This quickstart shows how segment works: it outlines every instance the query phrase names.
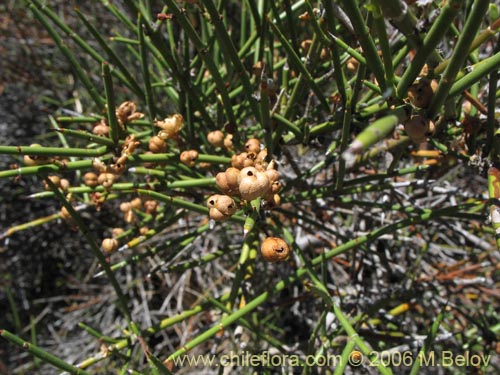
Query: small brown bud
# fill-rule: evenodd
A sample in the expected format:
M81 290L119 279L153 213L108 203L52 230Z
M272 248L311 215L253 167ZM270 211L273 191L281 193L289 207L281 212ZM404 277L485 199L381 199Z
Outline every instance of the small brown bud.
M196 166L195 165L198 158L198 151L194 150L186 150L188 151L183 151L180 156L180 159L182 163L190 167Z
M225 138L223 143L224 147L228 150L232 150L234 148L233 141L233 135L231 134L227 134Z
M123 234L124 232L125 231L121 228L117 227L112 229L112 237L115 238Z
M111 253L117 250L119 245L118 240L114 238L104 238L101 245L103 250L107 253Z
M429 106L432 99L437 88L437 81L435 80L430 81L429 79L422 78L414 83L408 90L408 97L410 101L415 107L422 108L426 108Z
M143 205L146 213L148 214L155 215L157 211L158 206L158 202L155 200L146 200Z
M109 127L103 120L96 125L94 127L92 131L95 135L107 137L109 134Z
M435 125L431 120L420 115L414 115L404 123L404 128L407 134L413 142L418 143L425 143L428 137L433 135L435 130Z
M154 124L162 129L160 137L164 139L171 139L175 138L182 128L183 126L183 116L179 114L175 114L168 117L161 121L156 120Z
M112 186L116 179L116 175L115 175L111 173L100 173L98 177L98 183L104 187L105 188L109 188Z
M261 247L261 253L264 259L269 262L279 262L284 261L288 259L291 251L287 243L283 239L276 237L268 237L262 242Z
M149 150L154 153L165 153L167 150L167 145L165 141L159 136L153 136L149 141Z
M122 202L119 207L120 209L120 211L125 212L131 211L132 207L131 203L129 202Z
M258 171L255 167L246 167L240 171L239 178L239 188L240 194L242 198L248 201L264 196L270 188L270 182L268 176L263 172Z
M223 147L224 145L224 133L220 130L214 130L216 131L212 131L207 134L207 139L210 144L215 147Z
M132 208L138 210L140 210L142 207L142 202L141 198L137 197L138 198L135 198L131 201L130 202Z
M261 150L260 145L261 145L259 140L255 138L250 138L252 139L248 139L244 146L245 147L245 151L249 153L253 153L257 155Z

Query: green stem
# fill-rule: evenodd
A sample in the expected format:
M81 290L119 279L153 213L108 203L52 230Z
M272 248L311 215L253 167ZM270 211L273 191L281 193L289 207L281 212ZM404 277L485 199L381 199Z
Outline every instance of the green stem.
M221 97L229 122L236 124L238 123L236 119L226 87L225 83L222 78L217 67L214 62L213 57L208 52L208 48L197 33L186 14L185 10L181 10L174 0L164 0L164 2L168 7L170 11L174 14L176 21L178 21L180 25L194 45L199 54L206 65L216 84L219 94Z
M363 49L366 59L370 62L369 66L373 72L377 80L382 92L385 92L387 88L384 66L376 48L375 43L368 30L367 23L363 18L360 11L360 8L356 2L348 0L343 0L344 8L357 34L358 40Z
M116 148L120 138L120 127L116 115L116 106L113 86L111 74L111 69L108 63L102 63L102 72L104 83L106 98L106 109L109 127L109 137L113 142Z
M432 119L440 112L445 101L448 97L456 76L467 58L469 48L481 24L483 18L489 6L489 0L478 0L473 3L471 11L466 21L455 47L449 63L444 72L434 96L427 111L427 116Z
M138 24L139 43L140 61L145 90L145 99L148 107L149 117L152 122L156 117L156 113L155 100L151 82L150 68L148 62L148 48L145 42L146 38L144 34L145 32L141 25L143 21L141 14L138 19L139 26Z
M76 74L87 90L99 110L104 109L105 100L99 95L97 90L90 79L87 73L83 68L74 55L55 30L40 10L45 8L37 1L26 1L29 5L29 7L36 17L45 28L60 50L63 55L68 59L70 66L73 67Z
M90 375L89 373L81 369L69 364L61 359L43 350L37 346L33 344L23 340L17 336L8 331L4 329L0 329L0 336L1 336L10 342L22 348L31 354L39 358L45 362L50 364L59 369L67 372L73 375Z
M404 98L407 94L407 91L419 74L422 68L427 61L429 57L448 30L460 8L462 2L458 0L449 0L441 10L439 16L433 24L431 28L425 37L422 45L420 46L412 60L410 66L405 71L398 85L398 94L400 98Z

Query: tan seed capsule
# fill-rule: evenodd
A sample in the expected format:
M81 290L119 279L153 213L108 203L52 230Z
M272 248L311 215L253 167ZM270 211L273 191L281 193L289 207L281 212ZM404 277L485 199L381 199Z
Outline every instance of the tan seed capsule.
M211 196L207 199L207 206L209 209L209 215L211 219L218 221L223 221L229 219L237 210L236 204L232 198L226 195L215 194Z
M215 208L216 208L222 213L227 216L231 216L232 215L237 211L237 207L235 202L230 196L226 195L221 195L218 199Z
M141 198L135 198L131 201L130 202L131 206L133 209L140 210L142 207L142 202Z
M123 234L124 232L125 231L121 228L117 227L112 229L112 237L115 238Z
M255 165L254 164L254 162L255 154L253 153L242 152L242 153L236 155L236 154L232 156L231 163L234 168L241 169Z
M105 188L109 188L112 186L116 179L116 177L114 174L110 173L100 173L98 177L98 183L104 187Z
M60 214L61 218L68 221L72 221L72 217L68 210L64 207L65 206L61 207Z
M107 253L111 253L117 250L119 245L118 240L114 238L104 238L101 245L103 250Z
M49 158L45 156L41 155L24 155L23 159L25 164L28 166L33 166L46 164L50 162ZM31 144L30 147L43 147L39 144Z
M240 170L233 167L229 167L225 172L221 172L216 175L216 185L223 193L234 196L239 195L239 185L238 181Z
M413 105L419 108L427 108L430 104L437 86L437 81L435 80L430 81L430 80L423 78L411 85L408 91L408 97Z
M221 196L220 194L216 194L211 196L207 199L207 208L212 209L210 208L215 208L217 204L218 200Z
M83 175L83 180L84 184L90 187L95 187L100 184L99 183L97 180L97 175L93 172L88 172Z
M61 180L59 176L53 175L52 176L48 176L48 178L55 186L59 188L60 187ZM51 188L48 183L44 181L44 186L45 190L51 190Z
M158 202L155 200L148 200L146 201L145 201L143 205L144 205L145 212L152 215L155 215L157 211L158 206Z
M182 128L183 126L183 116L179 114L175 114L169 117L168 117L161 121L156 120L154 124L162 129L161 134L162 139L171 139L175 138Z
M212 131L207 134L207 139L210 144L215 147L223 147L224 145L224 133L220 130L214 130L216 131Z
M244 146L246 152L257 154L261 151L260 146L261 145L259 140L255 138L250 138L252 139L248 139Z
M269 262L279 262L287 260L290 255L291 251L287 243L282 239L278 237L268 237L262 242L261 247L261 253L264 259Z
M122 202L119 207L120 209L120 211L125 212L131 211L132 207L131 203L129 202Z
M180 159L182 163L190 167L191 167L195 166L199 153L195 150L186 150L188 151L183 151L180 156Z
M210 208L209 211L209 218L215 221L224 221L230 218L227 216L220 212L218 209L214 208Z
M163 139L158 136L153 136L149 141L149 150L154 153L165 153L167 149L167 145Z
M132 210L131 210L124 212L124 218L125 222L130 223L134 222L135 218L134 214Z
M105 137L109 135L109 130L110 128L105 122L101 121L101 122L94 126L93 131L92 129L93 134Z
M271 183L275 182L279 180L280 176L279 172L275 169L267 169L265 172L269 179Z
M239 180L239 191L242 198L248 201L264 196L270 188L270 182L268 176L263 172L258 171L255 167L246 167L240 171Z
M60 182L59 187L64 191L68 191L68 190L70 186L70 182L66 179L62 178L64 179L60 179Z
M224 139L224 143L223 141L224 147L228 150L232 150L234 148L233 141L233 136L232 134L228 134Z
M434 124L431 120L420 115L414 115L404 123L404 128L407 134L413 142L418 143L424 143L428 137L434 134L435 128Z

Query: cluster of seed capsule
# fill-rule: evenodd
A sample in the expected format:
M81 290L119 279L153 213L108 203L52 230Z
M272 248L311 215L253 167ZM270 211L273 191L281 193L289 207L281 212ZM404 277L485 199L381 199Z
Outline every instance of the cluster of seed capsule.
M275 165L274 161L266 162L267 151L255 137L247 140L244 146L244 151L234 154L231 159L231 166L224 171L220 172L216 175L216 184L218 188L223 194L216 194L209 197L207 201L207 206L210 210L209 214L211 219L218 221L222 221L227 219L236 212L237 207L233 198L248 202L258 198L263 199L263 208L272 208L279 204L280 199L278 194L282 187L279 172L275 169ZM209 134L209 141L215 137L213 132Z
M123 215L124 221L128 223L133 223L137 221L136 213L141 212L144 214L154 216L157 214L159 206L157 201L153 199L148 199L144 200L138 197L128 201L122 202L119 207ZM119 241L117 237L123 234L123 228L113 228L111 237L104 238L101 244L102 248L106 254L111 254L117 250L119 246ZM145 226L139 227L139 232L142 236L150 229Z
M418 143L422 143L426 142L427 138L433 135L435 131L435 125L433 121L422 114L418 113L420 110L428 108L431 102L438 85L437 80L430 80L426 78L420 78L409 87L408 94L408 98L411 104L416 108L417 112L409 117L404 123L404 128L406 133L413 142Z
M225 221L235 214L241 204L257 199L261 199L263 209L270 209L279 205L280 200L279 193L282 187L280 176L274 161L266 162L268 153L257 138L251 138L246 141L242 152L233 154L230 167L216 175L216 185L222 194L215 194L208 197L207 204L210 219L217 221ZM290 250L286 242L278 237L269 237L261 244L261 252L265 260L272 262L284 261L288 258ZM234 148L231 135L225 137L221 130L208 133L207 141L215 147L223 147L230 150Z

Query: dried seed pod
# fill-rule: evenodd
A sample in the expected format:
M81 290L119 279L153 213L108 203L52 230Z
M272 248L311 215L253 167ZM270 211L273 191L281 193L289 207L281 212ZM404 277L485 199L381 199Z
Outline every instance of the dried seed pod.
M130 223L134 222L135 218L135 216L132 210L131 210L124 212L124 218L125 222Z
M322 48L320 54L320 59L323 60L330 60L331 58L331 56L330 49L326 48Z
M231 163L234 168L241 169L255 165L254 164L254 162L255 154L251 153L243 152L242 153L233 155L231 159Z
M169 117L168 117L161 121L156 120L154 124L162 129L162 131L160 131L161 135L159 134L163 139L171 139L175 138L182 128L183 126L183 116L179 114L175 114Z
M110 165L107 171L116 175L122 175L125 170L125 164L117 163Z
M94 159L92 163L93 168L97 170L99 172L104 173L102 172L107 172L108 168L107 168L106 164L105 164L99 159Z
M159 136L153 136L149 141L149 150L154 153L165 153L167 149L167 145L165 141Z
M110 127L106 124L104 120L103 120L94 126L92 131L95 135L107 137L109 134Z
M238 181L240 170L233 167L229 167L225 172L221 172L216 175L216 184L219 189L224 193L230 195L239 195L239 185Z
M57 187L61 187L60 185L61 181L60 177L55 175L50 175L52 176L48 176L48 179ZM44 182L44 186L45 190L51 190L51 189L47 182L45 180Z
M353 57L352 57L347 60L346 66L349 71L354 72L356 71L359 65L359 61Z
M184 164L190 167L196 166L195 165L199 155L197 150L188 150L187 151L183 151L180 156L180 161Z
M131 203L129 202L122 202L119 207L120 211L124 212L125 213L131 211L132 207Z
M101 245L102 249L107 253L111 253L117 250L119 245L118 240L114 238L104 238Z
M34 166L46 164L50 162L50 160L48 157L41 155L24 155L23 159L24 163L28 166ZM43 147L39 144L31 144L30 147Z
M263 257L265 261L272 262L279 262L287 260L291 252L291 251L287 243L282 239L278 237L268 237L262 242L260 250Z
M72 221L72 217L68 210L67 211L66 207L62 206L60 212L60 214L61 218L67 221Z
M210 208L209 211L209 218L215 221L224 221L228 219L230 217L225 215L217 209L215 208Z
M140 119L144 117L144 113L137 112L137 108L136 104L132 101L126 101L122 103L116 110L116 114L119 124L124 128L125 124L136 119Z
M428 137L434 134L435 128L434 124L431 120L420 115L414 115L404 123L404 128L407 134L413 142L418 143L424 143Z
M215 194L211 196L207 199L207 208L211 209L216 207L218 199L222 196L219 194Z
M255 138L252 138L248 139L244 146L245 147L245 151L249 153L253 153L257 155L261 150L260 145L261 147L261 144L259 140Z
M270 187L270 182L268 176L263 172L258 171L255 167L246 167L240 171L239 178L239 191L242 198L249 201L265 195Z
M279 180L280 176L279 172L275 169L274 169L270 168L272 169L267 169L265 172L269 179L271 183L275 183L274 182Z
M130 201L130 202L132 209L140 210L142 207L143 206L141 198L137 197Z
M210 144L215 147L223 147L224 145L224 133L220 130L214 130L216 131L212 131L207 134L207 139Z
M158 203L156 200L146 200L143 204L145 211L148 214L154 215L157 213Z
M121 228L117 227L112 229L112 237L115 238L123 234L124 232L125 231Z
M304 54L307 54L312 43L312 40L310 39L305 39L307 40L303 40L300 45L302 49Z
M410 86L408 90L408 97L410 101L415 107L422 108L426 108L429 106L432 99L437 88L437 80L429 80L425 78L421 78Z
M254 166L259 170L264 171L269 168L269 162L268 164L266 160L268 153L267 149L262 149L264 150L259 151L256 156L254 162Z
M64 191L68 191L68 190L70 187L70 182L66 179L62 178L64 179L60 179L59 187Z
M274 194L277 194L282 188L282 183L279 181L275 181L271 183L271 186L269 190L271 192Z
M233 135L231 134L227 134L225 138L223 143L224 147L228 150L232 150L234 148L233 141Z
M207 199L207 206L209 209L209 214L210 218L216 221L223 221L229 219L237 210L237 206L233 199L229 196L225 195L216 194L211 196Z
M100 173L98 177L98 181L99 185L101 185L105 188L109 188L112 186L116 179L116 175L109 173L103 172L105 173Z
M237 211L237 207L235 202L230 196L226 195L221 195L217 200L215 208L219 210L222 213L227 216L231 216L232 215Z

